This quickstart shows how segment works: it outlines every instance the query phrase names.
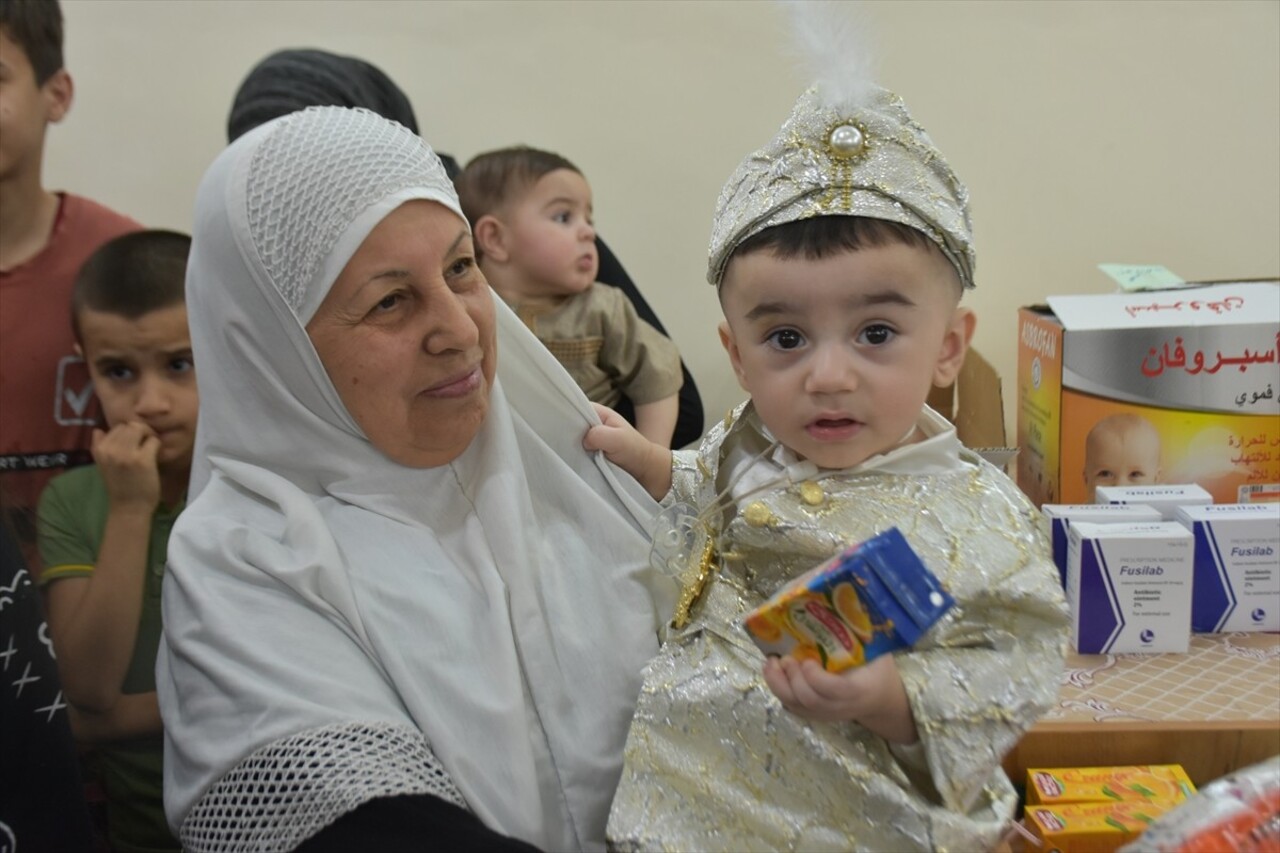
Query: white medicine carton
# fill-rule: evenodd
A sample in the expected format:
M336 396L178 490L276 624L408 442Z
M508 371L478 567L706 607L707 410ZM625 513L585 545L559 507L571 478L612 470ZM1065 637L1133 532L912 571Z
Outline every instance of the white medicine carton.
M1095 491L1095 504L1140 504L1152 507L1160 512L1165 521L1174 521L1178 507L1213 504L1213 499L1209 492L1197 484L1180 484L1175 485L1117 486L1098 486Z
M1044 504L1040 509L1048 522L1053 559L1058 568L1061 580L1065 590L1068 552L1068 530L1071 523L1082 522L1111 523L1140 522L1157 522L1163 520L1161 513L1150 506L1138 504Z
M1187 652L1190 638L1194 540L1190 530L1179 523L1163 522L1124 524L1071 523L1069 530L1067 597L1072 611L1072 643L1080 654Z
M1179 521L1191 530L1194 536L1194 588L1192 610L1192 631L1213 633L1233 631L1280 631L1280 503L1263 504L1229 504L1180 508L1177 513Z

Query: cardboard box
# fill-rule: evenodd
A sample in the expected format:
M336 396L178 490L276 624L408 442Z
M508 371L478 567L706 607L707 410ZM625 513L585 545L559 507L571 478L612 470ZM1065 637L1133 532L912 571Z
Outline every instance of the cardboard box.
M1077 522L1070 525L1066 594L1071 611L1071 643L1079 654L1095 654L1187 652L1190 643L1194 544L1192 533L1180 523L1163 521L1154 523L1104 524Z
M1120 800L1145 800L1162 799L1183 800L1195 793L1196 788L1180 765L1163 765L1054 768L1029 768L1027 772L1026 801L1029 805L1087 802L1114 802Z
M1019 315L1017 482L1035 503L1093 503L1095 485L1140 485L1152 483L1198 483L1220 504L1280 499L1280 281L1229 282L1169 291L1052 297L1046 306L1022 308ZM1113 469L1114 480L1101 473Z
M959 440L967 447L977 452L994 465L1005 470L1017 453L1017 448L1008 447L1005 427L1001 380L997 371L977 350L971 348L954 384L941 388L933 388L927 399L927 404L955 424Z

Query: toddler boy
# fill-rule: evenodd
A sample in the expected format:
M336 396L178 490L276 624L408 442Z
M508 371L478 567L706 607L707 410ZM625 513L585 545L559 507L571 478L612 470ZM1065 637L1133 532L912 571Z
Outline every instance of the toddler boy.
M685 587L665 644L646 668L608 826L608 841L618 850L980 850L994 847L1014 815L1017 799L1000 760L1052 701L1063 664L1067 612L1036 510L1004 474L959 443L953 426L925 404L930 389L955 380L974 331L974 314L959 304L963 290L973 286L974 255L965 189L899 98L866 80L806 91L775 138L745 159L723 189L713 223L708 278L717 288L724 316L719 333L739 382L751 399L710 430L697 451L669 451L650 444L607 409L584 441L630 472L667 505L656 542L679 542L686 528L706 535L677 568ZM829 672L817 661L763 656L741 628L744 617L781 587L847 547L896 526L957 602L915 645L842 672Z
M1087 491L1086 502L1093 503L1097 486L1124 486L1145 485L1158 483L1161 475L1161 441L1158 431L1147 418L1132 413L1118 413L1100 419L1088 433L1085 443L1084 481Z
M679 391L683 380L679 354L673 342L639 317L631 303L619 289L595 283L600 261L596 250L591 189L575 165L556 154L526 147L513 147L473 157L456 182L464 212L472 224L480 266L490 284L561 363L593 402L613 407L624 394L635 404L636 429L653 442L669 447L677 419Z
M49 623L73 730L79 740L92 746L107 798L108 839L114 851L178 850L166 824L162 804L162 728L155 690L155 662L161 630L160 596L169 532L185 501L197 422L198 396L183 292L190 237L169 231L143 231L116 238L100 247L88 260L74 284L72 318L78 353L85 359L107 426L92 432L93 463L53 478L39 502L38 527Z

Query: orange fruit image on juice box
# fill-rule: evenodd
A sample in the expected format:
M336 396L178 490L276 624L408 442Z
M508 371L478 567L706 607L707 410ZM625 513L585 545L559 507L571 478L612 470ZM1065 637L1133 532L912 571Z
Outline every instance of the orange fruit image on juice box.
M840 671L863 663L867 660L864 639L870 640L870 618L858 601L856 614L847 599L839 609L830 593L799 586L788 590L764 607L752 613L745 622L746 629L766 653L789 654L799 660L814 659L830 671ZM854 616L857 626L847 619L846 613Z
M1039 853L1111 853L1138 837L1157 817L1181 804L1178 800L1161 799L1057 804L1027 804L1024 825L1040 842Z
M1180 802L1196 792L1196 788L1180 765L1151 765L1143 766L1086 767L1078 768L1030 768L1027 776L1026 797L1029 804L1043 803L1047 804L1131 800L1148 800L1167 799Z
M851 583L838 583L833 590L831 598L836 611L850 627L859 640L863 643L867 643L872 640L873 628L867 609L860 599Z

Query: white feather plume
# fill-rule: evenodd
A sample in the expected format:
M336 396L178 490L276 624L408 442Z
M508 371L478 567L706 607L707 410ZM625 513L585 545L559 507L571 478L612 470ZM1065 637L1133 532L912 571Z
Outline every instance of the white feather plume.
M791 20L795 49L804 70L817 89L818 95L823 104L840 112L850 112L868 104L875 89L874 63L869 47L870 38L862 4L848 0L781 0Z

